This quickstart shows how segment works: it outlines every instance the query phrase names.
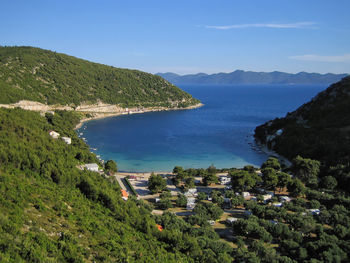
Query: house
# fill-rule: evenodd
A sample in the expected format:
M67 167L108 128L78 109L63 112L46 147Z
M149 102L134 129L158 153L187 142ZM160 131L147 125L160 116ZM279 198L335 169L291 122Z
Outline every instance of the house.
M187 198L187 202L186 209L189 210L193 210L194 206L195 208L195 203L196 199L193 197L189 197Z
M66 144L70 145L71 143L71 138L67 137L61 137L61 138Z
M156 225L157 228L160 232L163 231L163 227L161 225L157 224Z
M193 210L195 206L195 203L187 203L186 209L189 210Z
M232 224L239 219L235 218L236 217L228 217L226 220L226 221L228 224Z
M308 209L309 213L312 215L319 215L320 214L320 210L318 209Z
M96 163L88 163L90 164L86 164L85 163L84 168L90 171L98 172L99 167L98 166Z
M244 198L246 198L250 197L250 193L248 192L243 192L241 193Z
M158 198L155 198L155 203L161 202L159 201L162 199Z
M274 192L272 191L266 191L266 194L271 195L271 199L274 195Z
M187 203L195 203L196 199L194 197L191 197L187 198Z
M287 196L280 196L279 198L281 202L290 202L291 200L291 198Z
M191 188L187 190L184 194L187 198L190 197L194 197L198 195L197 193L197 189L195 188Z
M49 133L50 136L55 139L59 138L60 134L52 130L50 130Z
M219 179L221 185L229 184L231 182L231 178L227 176L221 176Z
M270 194L265 194L263 195L262 195L264 203L265 203L270 200L272 199L270 198L274 197Z
M122 199L126 201L127 199L128 201L128 193L123 189L121 189Z
M215 221L213 220L209 220L207 221L210 225L214 225L215 223Z
M283 205L284 204L280 202L276 202L272 204L274 207L282 207Z

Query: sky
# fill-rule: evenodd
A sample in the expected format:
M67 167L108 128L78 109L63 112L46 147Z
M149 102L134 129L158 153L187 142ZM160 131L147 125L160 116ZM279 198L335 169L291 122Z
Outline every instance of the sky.
M152 73L163 72L172 72L180 74L230 72L238 69L263 72L280 71L292 73L302 72L335 73L350 73L350 0L185 0L110 0L1 0L0 33L0 46L34 46L117 67L137 69Z

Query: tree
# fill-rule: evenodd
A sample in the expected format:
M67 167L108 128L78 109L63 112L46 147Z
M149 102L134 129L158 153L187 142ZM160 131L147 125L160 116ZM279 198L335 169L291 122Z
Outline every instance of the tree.
M292 194L290 195L297 197L304 193L305 189L305 187L302 183L298 178L293 178L295 179L291 180L287 187L289 192Z
M298 155L297 157L293 159L292 164L291 170L294 174L294 175L305 183L310 186L316 186L318 178L317 177L320 171L320 163L319 161L306 158L302 158L302 157Z
M153 172L149 178L148 183L148 189L153 193L161 192L162 191L166 189L166 180L161 177L160 175L155 175Z
M108 160L105 165L105 170L110 173L114 173L117 172L117 163L113 160Z
M268 167L263 169L262 168L263 179L264 183L266 187L266 188L270 189L275 190L275 189L278 184L278 178L276 170L273 168Z
M332 190L336 187L338 183L336 179L332 176L326 176L321 179L321 186L326 189L331 190Z
M177 206L182 207L186 207L187 203L187 197L184 195L179 193L177 197L176 204Z
M205 175L203 179L203 183L206 185L209 185L213 183L218 183L218 177L214 174L209 174L209 173Z
M213 165L212 165L207 168L207 172L210 174L216 174L217 170L215 166Z
M173 170L173 173L176 174L183 173L184 171L183 167L179 166L175 166Z
M203 192L199 192L197 196L197 200L200 201L205 200L207 198L207 194Z
M251 173L247 171L243 170L239 170L235 171L230 171L229 174L231 177L231 183L234 190L239 191L249 190L254 187L257 183L261 181L261 179L255 172Z
M288 174L283 172L279 172L278 175L278 183L277 185L280 189L281 191L285 186L286 188L288 184L291 180L291 176Z
M194 188L195 186L195 181L193 177L189 177L185 179L185 187L188 188Z
M268 160L267 160L263 163L261 167L262 169L267 168L272 168L278 171L281 170L281 166L277 158L273 157L269 157Z

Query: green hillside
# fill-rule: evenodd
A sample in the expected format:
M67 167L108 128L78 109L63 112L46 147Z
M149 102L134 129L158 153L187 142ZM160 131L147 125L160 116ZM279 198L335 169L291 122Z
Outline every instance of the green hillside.
M334 176L338 179L340 187L349 192L350 180L350 77L346 77L319 94L309 102L303 105L295 111L289 114L284 118L277 119L268 122L256 128L255 133L256 139L286 157L292 159L299 155L304 157L318 160L322 162L324 175L330 174Z
M91 162L99 163L94 154L90 153L88 147L72 130L78 119L74 112L57 111L55 115L47 114L45 118L38 113L17 109L0 109L0 262L151 262L230 262L232 249L220 241L218 236L210 227L198 229L172 214L166 213L162 216L151 216L152 207L132 197L126 202L122 200L119 185L111 178L106 178L97 173L79 170L76 165ZM63 136L72 137L72 145L67 145L60 139L54 139L49 136L49 130L55 130ZM157 229L156 223L161 224L165 229L161 232Z
M99 101L110 104L118 104L122 106L146 106L185 107L200 102L187 93L176 87L161 77L135 70L121 69L110 66L94 63L63 54L32 47L0 47L0 103L6 104L18 102L20 100L30 100L48 104L56 104L77 106L83 103L93 103Z

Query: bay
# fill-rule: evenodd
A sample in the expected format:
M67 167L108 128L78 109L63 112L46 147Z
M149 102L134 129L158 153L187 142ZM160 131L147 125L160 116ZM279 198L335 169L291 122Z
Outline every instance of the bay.
M205 105L198 109L126 115L91 121L84 124L78 132L83 134L91 148L104 160L113 159L118 163L119 170L136 172L157 171L166 172L172 170L175 165L179 165L185 168L206 168L212 164L218 168L241 167L248 164L259 166L268 158L267 154L261 151L255 143L253 136L255 127L277 117L284 117L286 113L294 110L304 103L308 101L319 92L324 90L327 86L277 85L241 85L233 86L193 85L180 87L202 101Z

